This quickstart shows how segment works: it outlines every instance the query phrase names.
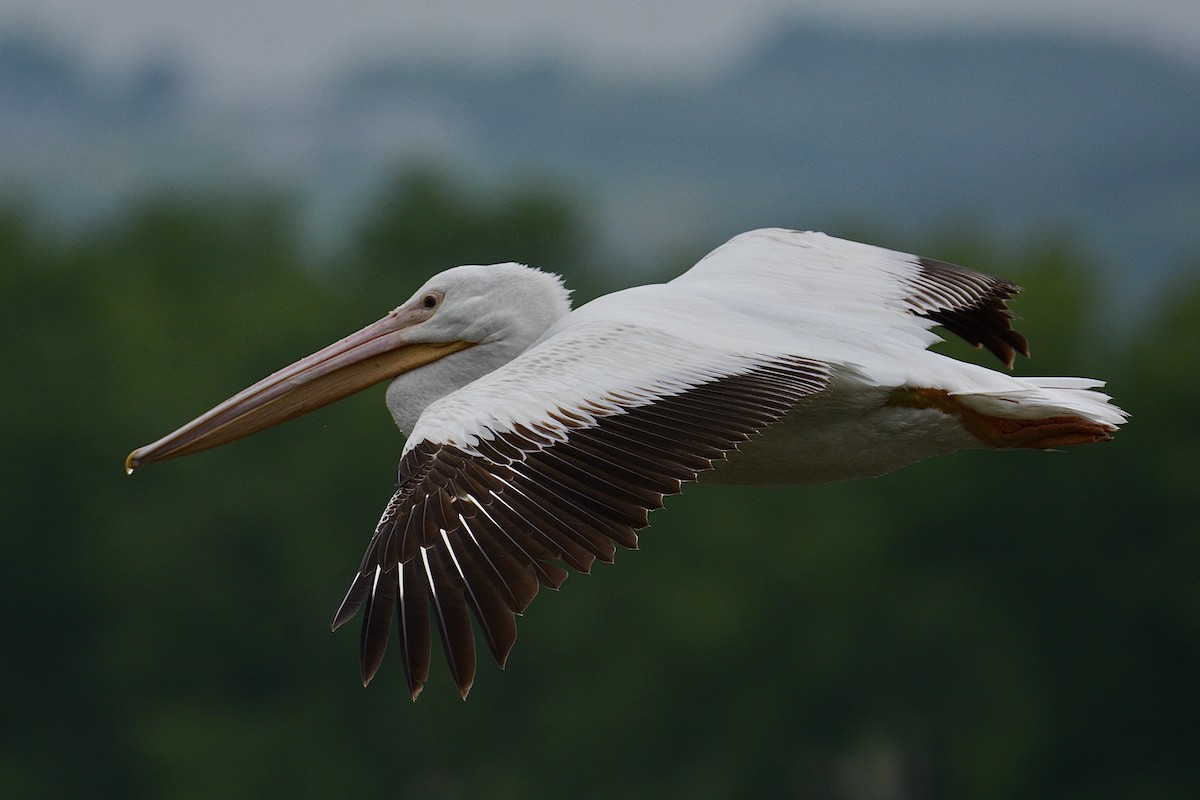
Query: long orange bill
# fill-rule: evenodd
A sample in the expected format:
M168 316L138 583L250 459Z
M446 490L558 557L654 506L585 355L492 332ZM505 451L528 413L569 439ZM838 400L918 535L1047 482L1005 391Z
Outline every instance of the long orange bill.
M190 454L230 442L284 422L470 346L470 342L428 343L410 341L407 330L418 320L402 307L382 319L252 385L165 437L130 453L125 462L127 474L145 464Z

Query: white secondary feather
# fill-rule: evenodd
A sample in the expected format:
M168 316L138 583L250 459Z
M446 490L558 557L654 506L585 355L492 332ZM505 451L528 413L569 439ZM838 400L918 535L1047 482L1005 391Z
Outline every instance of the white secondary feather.
M691 269L671 282L672 287L714 297L739 308L769 309L768 313L790 324L800 323L837 338L844 334L856 335L871 331L924 347L940 339L927 331L936 323L911 313L912 282L919 275L915 256L812 232L764 229L740 234L706 256Z

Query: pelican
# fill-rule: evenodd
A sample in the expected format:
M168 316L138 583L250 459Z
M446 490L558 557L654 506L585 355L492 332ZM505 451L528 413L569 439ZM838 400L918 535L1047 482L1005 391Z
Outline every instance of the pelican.
M409 695L415 700L428 680L434 623L457 689L465 700L478 668L472 618L501 668L516 639L515 621L543 586L558 589L571 569L588 573L596 559L611 563L617 546L634 549L648 514L685 483L702 478L724 484L799 484L873 476L960 448L1052 448L1108 440L1127 417L1092 379L1021 378L931 352L936 325L994 354L1011 369L1017 353L1028 356L1027 340L1014 330L1007 302L1021 290L1015 284L958 266L809 232L763 229L737 235L673 281L615 292L573 310L561 277L515 263L459 266L439 273L384 318L254 384L165 437L128 455L126 470L215 447L286 421L388 379L387 407L405 438L395 488L332 624L334 630L363 611L359 664L364 687L380 667L394 621Z

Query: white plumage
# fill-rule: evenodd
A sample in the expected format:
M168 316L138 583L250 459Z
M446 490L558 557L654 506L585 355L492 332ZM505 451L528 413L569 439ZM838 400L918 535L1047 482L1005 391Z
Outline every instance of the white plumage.
M1054 447L1104 440L1126 419L1092 379L1018 378L928 351L938 324L1010 363L1026 347L1005 304L1020 287L964 268L811 233L769 229L739 235L672 282L619 291L572 310L558 277L515 264L458 267L437 275L387 318L263 380L167 437L130 455L127 467L190 453L246 435L388 378L387 405L406 438L397 486L335 621L335 627L363 610L361 657L364 683L375 674L396 620L408 687L414 699L428 678L431 620L436 621L454 680L465 697L476 671L472 617L501 665L515 640L514 615L523 612L541 584L557 588L566 576L562 563L586 572L596 558L612 560L615 544L632 547L648 513L685 482L699 478L729 483L802 483L876 475L927 457L966 447Z

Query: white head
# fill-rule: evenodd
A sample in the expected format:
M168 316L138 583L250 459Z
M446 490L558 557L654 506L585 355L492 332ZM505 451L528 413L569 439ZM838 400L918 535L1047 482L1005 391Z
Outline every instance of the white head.
M451 268L432 277L396 310L428 311L427 316L408 327L409 341L434 343L461 340L478 344L503 339L519 340L522 351L570 310L569 292L565 289L559 276L516 263L503 263L490 265L468 265Z
M387 405L398 427L407 434L427 404L502 366L530 347L570 310L569 294L559 276L515 263L469 265L452 268L430 278L397 312L428 315L407 329L407 341L437 344L464 342L471 345L396 376L388 386Z

